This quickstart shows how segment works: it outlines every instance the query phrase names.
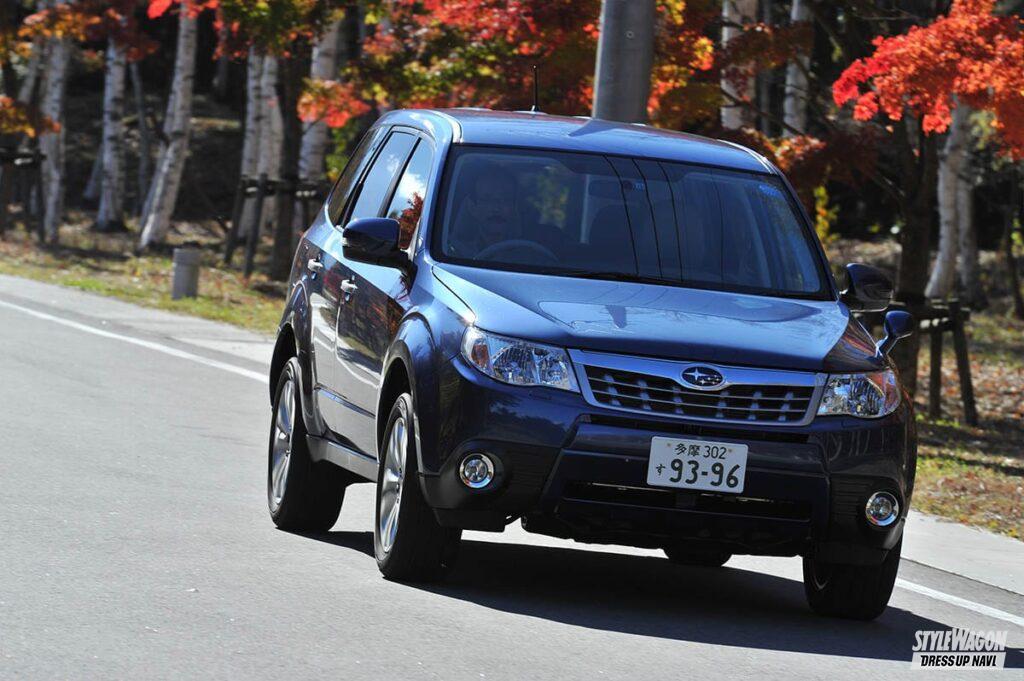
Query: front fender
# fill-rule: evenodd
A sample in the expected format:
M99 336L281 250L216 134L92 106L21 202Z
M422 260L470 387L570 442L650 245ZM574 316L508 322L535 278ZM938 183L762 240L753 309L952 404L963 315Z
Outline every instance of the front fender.
M432 444L438 440L437 428L440 418L436 412L438 401L437 362L444 361L437 349L425 319L420 316L412 316L403 321L385 357L384 368L385 383L380 393L376 412L378 441L382 435L395 395L395 371L401 370L405 372L413 400L418 470L423 471L436 470L437 457Z

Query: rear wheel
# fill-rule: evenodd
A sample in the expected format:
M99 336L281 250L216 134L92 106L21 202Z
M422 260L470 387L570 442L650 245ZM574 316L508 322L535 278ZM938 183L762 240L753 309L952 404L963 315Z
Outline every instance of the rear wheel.
M337 520L344 497L345 483L344 472L327 462L314 462L310 456L301 411L301 398L298 379L300 366L296 357L286 363L279 377L273 406L268 456L267 493L269 511L274 524L281 529L300 532L327 531Z
M676 546L670 546L663 549L669 560L675 564L691 566L712 567L722 567L733 555L725 551L698 550Z
M902 538L879 565L856 565L825 563L808 556L803 559L803 568L805 592L810 607L818 614L849 619L870 620L877 618L886 608L893 589L899 565Z
M407 392L397 398L389 416L382 444L376 494L376 521L374 525L374 548L379 569L387 579L406 581L429 581L439 578L448 570L454 561L461 535L461 530L442 527L424 498L418 480L417 460L414 446L415 438L412 399Z

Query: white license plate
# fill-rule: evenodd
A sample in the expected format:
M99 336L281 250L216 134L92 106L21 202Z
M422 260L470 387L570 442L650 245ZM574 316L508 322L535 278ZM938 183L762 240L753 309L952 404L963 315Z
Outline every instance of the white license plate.
M691 439L653 437L651 444L647 480L648 484L654 486L734 493L743 492L748 450L747 445Z

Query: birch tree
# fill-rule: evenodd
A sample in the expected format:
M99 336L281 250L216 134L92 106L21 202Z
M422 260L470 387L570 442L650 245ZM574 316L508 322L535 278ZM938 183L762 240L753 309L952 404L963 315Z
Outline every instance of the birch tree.
M317 181L323 178L324 170L324 162L328 136L328 127L324 121L316 121L306 127L303 134L299 162L299 175L301 179ZM338 68L339 44L342 19L334 21L316 43L313 48L310 72L310 77L315 80L328 80L336 76Z
M782 133L786 136L793 136L793 129L805 134L807 130L807 100L809 83L808 78L810 63L809 55L799 54L787 64L786 74L783 111L785 127ZM811 17L811 9L808 0L792 0L790 19L791 25L809 21Z
M243 145L240 172L241 177L255 177L258 173L260 154L262 148L261 139L266 109L262 94L262 81L264 57L257 52L255 48L250 48L247 61L245 125L243 136ZM252 224L255 200L246 197L239 227L239 236L247 233Z
M187 155L190 132L195 68L197 19L182 7L180 16L172 85L164 126L165 140L162 144L153 179L146 199L141 222L141 235L139 247L144 250L154 244L164 242L170 227L170 222L178 193Z
M939 162L937 192L940 225L938 254L925 293L927 298L946 298L953 289L956 281L959 240L958 230L961 221L958 216L960 187L964 182L961 176L966 158L969 112L966 106L958 106L954 112L948 135Z
M754 119L750 111L737 102L752 102L755 96L756 79L749 75L741 86L724 77L721 81L721 88L726 97L726 101L721 108L720 113L722 127L726 129L738 129L751 124ZM727 47L729 41L743 33L743 25L755 22L758 15L758 0L723 0L722 13L722 31L721 42L723 49Z
M43 206L43 231L45 239L52 243L57 241L60 223L62 219L65 194L65 128L62 124L57 132L40 136L39 149L44 156L42 164ZM63 123L68 72L72 45L69 39L61 35L55 35L47 40L45 71L45 76L40 105L40 113L58 123Z
M971 306L976 308L984 306L986 302L985 292L980 279L980 269L977 239L977 226L974 220L974 175L967 170L969 163L965 163L965 172L958 186L957 203L959 250L958 264L959 280L964 300Z
M124 194L125 186L123 134L124 100L127 62L126 51L111 38L108 42L106 58L106 69L103 110L103 125L101 159L100 200L95 229L102 232L118 230L124 228Z

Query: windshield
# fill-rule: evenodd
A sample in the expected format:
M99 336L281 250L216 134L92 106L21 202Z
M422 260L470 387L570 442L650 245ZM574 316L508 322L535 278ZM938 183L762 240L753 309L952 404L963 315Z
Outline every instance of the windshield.
M434 232L433 251L439 260L489 268L573 276L644 281L723 290L817 298L828 292L815 245L781 179L773 176L669 162L558 152L455 146L450 157L440 219Z

